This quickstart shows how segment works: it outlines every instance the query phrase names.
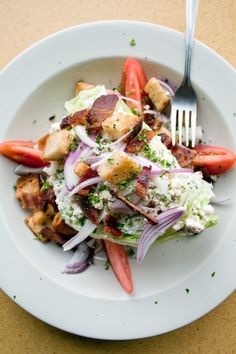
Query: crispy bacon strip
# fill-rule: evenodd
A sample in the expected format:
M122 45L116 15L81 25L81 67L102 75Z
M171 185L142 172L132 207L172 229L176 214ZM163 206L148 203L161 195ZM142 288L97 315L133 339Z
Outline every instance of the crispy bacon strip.
M145 145L150 142L155 135L156 135L154 131L150 130L143 129L142 131L129 142L126 147L126 151L130 153L136 153L140 152Z
M129 201L123 196L118 192L113 191L118 199L122 201L128 206L129 206L132 211L137 212L144 217L151 223L154 224L158 224L158 222L155 217L147 213L140 208Z
M94 208L90 206L89 201L87 197L88 196L79 196L79 204L81 208L81 209L86 217L93 223L97 225L99 225L99 216L98 211Z
M96 170L92 170L90 167L82 176L80 180L80 183L85 181L86 180L91 178L99 176L98 175L98 174ZM91 186L86 187L78 192L77 194L81 196L86 196L88 195L90 190L93 186L94 185L89 185Z
M105 219L104 232L107 233L108 233L116 237L120 237L122 236L122 232L118 229L117 224L118 218L108 213Z
M77 124L87 125L87 118L89 113L89 109L85 109L78 111L73 114L74 115L69 115L66 117L62 119L60 126L61 128L65 128L69 126L70 125L79 125Z
M151 167L148 167L144 166L140 175L137 180L135 188L135 193L143 199L145 199L147 192L149 184L149 179L150 175Z
M101 124L104 120L112 115L116 104L118 99L117 95L111 94L107 94L109 95L103 95L97 98L93 104L90 111L89 115L88 120L91 126L101 126Z
M172 155L176 158L178 162L181 167L191 167L192 165L193 160L195 157L197 153L193 150L186 147L184 146L176 145L172 147L171 150Z
M46 211L48 204L52 204L50 205L55 206L55 196L54 192L52 188L50 188L44 191L40 191L40 210L45 211Z

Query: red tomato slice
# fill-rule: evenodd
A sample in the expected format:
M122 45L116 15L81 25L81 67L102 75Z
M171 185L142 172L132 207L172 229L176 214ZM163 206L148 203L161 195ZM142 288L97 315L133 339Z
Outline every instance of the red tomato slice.
M126 97L134 99L138 102L138 106L133 102L127 100L127 103L131 109L137 108L140 114L142 111L142 98L146 95L143 90L147 82L147 78L141 65L137 60L131 57L128 57L125 62L122 72L121 85L122 90Z
M4 151L5 146L7 145L14 146L12 145L17 146L33 147L35 144L36 143L31 141L15 140L8 140L10 141L5 141L1 143L0 144L0 152L1 154L3 149Z
M117 244L107 240L104 240L105 247L108 257L110 263L112 267L114 273L116 277L125 291L129 294L133 292L133 288L132 277L130 268L127 254L126 253L123 245Z
M206 168L210 174L215 175L224 173L233 167L236 161L236 155L231 151L225 148L216 146L204 145L198 145L193 149L198 152L195 158L194 157L193 163L195 167Z
M10 159L16 162L27 166L34 167L43 167L48 165L49 164L43 161L43 156L41 151L36 149L33 149L32 146L33 143L20 141L20 144L17 144L17 140L12 142L8 141L0 144L0 154L1 154Z

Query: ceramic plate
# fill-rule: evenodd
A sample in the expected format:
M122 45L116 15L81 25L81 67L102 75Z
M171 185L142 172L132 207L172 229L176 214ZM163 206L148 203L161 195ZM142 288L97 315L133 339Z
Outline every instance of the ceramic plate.
M6 159L0 158L0 210L1 214L0 283L3 290L28 312L51 325L76 334L95 338L110 339L132 339L157 335L185 325L205 314L226 298L235 289L236 275L236 243L235 170L222 177L215 186L215 192L218 198L231 196L231 203L216 209L219 219L218 225L205 231L199 235L169 242L152 248L141 265L131 262L135 290L132 296L125 294L110 270L106 271L102 261L90 267L84 273L73 276L62 274L65 264L70 256L55 245L38 243L23 222L25 216L14 197L13 187L16 177L13 172L14 164ZM63 103L74 95L74 85L80 79L93 83L103 83L112 88L119 83L123 60L128 56L134 56L142 61L148 76L161 74L179 84L182 76L184 64L184 35L169 29L145 23L121 21L113 21L88 24L64 30L41 41L22 53L2 71L0 78L1 106L0 139L35 139L47 131L50 123L48 118L55 113L58 119L64 114ZM236 77L234 69L222 58L203 44L195 41L192 69L192 81L197 93L199 102L199 123L204 127L206 143L210 139L213 144L224 146L236 151L236 105L235 101ZM133 37L136 41L136 47L129 44Z

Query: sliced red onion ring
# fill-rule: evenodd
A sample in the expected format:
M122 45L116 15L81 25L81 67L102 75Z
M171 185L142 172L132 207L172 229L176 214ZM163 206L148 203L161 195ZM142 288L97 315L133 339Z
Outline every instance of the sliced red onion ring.
M122 141L132 133L132 131L129 131L120 138L114 142L107 145L109 147L111 147L117 144Z
M230 201L231 203L231 198L229 197L227 197L223 199L220 199L215 197L213 198L212 198L210 202L211 202L211 204L218 206L229 203Z
M115 94L121 99L132 102L139 106L141 104L136 100L122 95L118 92L112 92Z
M175 94L175 92L171 86L164 81L158 79L159 84L169 92L171 96L174 96Z
M103 181L101 177L95 177L88 179L82 182L72 189L70 193L69 192L69 197L70 197L77 193L81 190L91 185L99 183Z
M194 170L193 170L189 168L180 168L172 169L166 170L168 169L158 170L156 168L153 170L151 170L150 175L155 176L156 176L160 175L164 173L176 173L174 174L183 173L194 173Z
M91 259L93 255L93 250L92 248L88 246L86 242L82 242L77 248L69 262L67 264L64 271L68 274L74 274L79 273L85 270L89 265Z
M162 169L159 169L156 164L153 163L153 162L146 158L142 156L133 154L128 154L129 156L130 157L139 164L143 166L151 166L153 170L160 171L161 173Z
M149 109L145 109L143 112L143 114L150 114L155 116L156 119L159 114L157 111Z
M73 248L85 240L88 236L92 234L93 232L97 227L98 226L94 224L89 220L87 219L84 225L78 233L72 238L63 245L63 250L66 251L67 251ZM106 214L105 210L104 212L103 210L99 218L100 221L103 220Z
M122 213L133 213L131 209L123 202L117 199L110 207L113 212Z
M80 140L85 144L90 147L96 148L99 147L99 143L98 145L92 138L88 136L87 130L86 132L86 127L82 125L79 125L75 127L76 133Z
M80 178L76 173L75 175L74 169L76 162L80 156L82 151L83 151L84 146L83 142L82 144L80 143L75 151L70 151L70 152L66 159L64 166L64 174L66 186L69 189L67 190L72 190L78 183Z
M155 225L148 224L144 229L144 230L140 238L138 243L137 254L137 263L141 263L145 255L150 247L156 239L160 236L169 228L180 218L184 215L185 211L185 209L181 208L173 208L161 213L157 218L159 222L159 224Z
M92 232L98 227L89 220L87 219L84 225L78 233L72 238L63 245L63 250L66 251L67 251L73 248L85 240L88 236L92 234Z
M38 174L43 172L44 167L36 168L26 166L19 164L21 165L16 166L15 170L14 168L14 173L18 175L25 176L23 175L34 174Z

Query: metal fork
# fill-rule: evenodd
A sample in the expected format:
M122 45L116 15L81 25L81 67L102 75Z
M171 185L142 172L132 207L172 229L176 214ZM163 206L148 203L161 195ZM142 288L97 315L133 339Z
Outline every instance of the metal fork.
M182 130L183 124L185 125L186 137L186 146L190 145L189 144L189 130L191 126L191 135L192 147L195 147L196 135L197 105L197 98L195 92L191 86L190 75L191 66L192 50L193 47L195 26L197 16L198 4L198 0L186 0L186 38L185 61L184 77L182 82L179 88L178 88L172 101L171 116L172 145L175 145L176 141L176 124L178 120L178 140L179 145L182 145Z

